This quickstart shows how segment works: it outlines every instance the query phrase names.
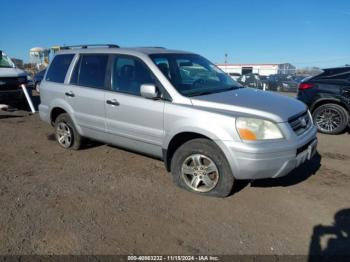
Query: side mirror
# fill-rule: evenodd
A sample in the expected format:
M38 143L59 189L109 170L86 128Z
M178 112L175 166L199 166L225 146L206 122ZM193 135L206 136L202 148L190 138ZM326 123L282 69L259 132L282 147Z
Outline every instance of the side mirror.
M0 49L0 59L2 59L2 58L3 54L2 56L2 51Z
M153 84L142 84L140 88L140 92L142 97L150 99L154 99L159 98L159 95L156 86Z

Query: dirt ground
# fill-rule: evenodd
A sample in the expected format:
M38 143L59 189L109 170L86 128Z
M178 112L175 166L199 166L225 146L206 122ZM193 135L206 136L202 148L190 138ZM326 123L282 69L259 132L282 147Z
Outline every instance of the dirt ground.
M350 134L346 133L338 136L319 135L319 155L284 178L274 180L242 181L235 185L235 194L225 199L209 198L186 192L176 187L161 161L106 145L93 144L80 151L68 151L59 147L53 139L53 128L40 120L37 114L31 116L24 112L0 113L0 254L182 254L293 254L306 255L310 253L318 254L344 251L349 253L350 229Z

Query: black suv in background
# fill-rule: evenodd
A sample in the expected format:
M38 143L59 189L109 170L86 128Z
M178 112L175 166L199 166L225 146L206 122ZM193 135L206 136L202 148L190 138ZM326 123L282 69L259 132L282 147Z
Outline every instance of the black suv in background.
M344 131L349 123L350 101L350 67L342 67L336 68L325 69L320 75L305 79L299 84L298 93L297 98L307 104L312 114L316 126L321 133L332 134L338 134Z
M274 75L270 75L267 81L267 88L269 91L288 92L296 92L298 88L298 86L302 80L306 78L307 76L294 75L280 74L276 74Z

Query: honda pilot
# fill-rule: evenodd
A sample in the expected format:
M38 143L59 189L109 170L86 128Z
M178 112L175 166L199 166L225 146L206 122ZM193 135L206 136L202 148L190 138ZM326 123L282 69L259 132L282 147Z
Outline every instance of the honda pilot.
M243 87L209 61L201 56L193 53L156 47L142 48L121 48L115 45L91 46L80 46L64 47L55 55L41 83L40 90L41 102L39 109L41 119L53 125L58 144L65 149L79 149L86 138L100 141L157 158L162 159L177 185L192 192L211 196L224 197L230 194L235 179L257 179L282 177L314 156L317 144L316 129L305 104L297 100L276 94Z

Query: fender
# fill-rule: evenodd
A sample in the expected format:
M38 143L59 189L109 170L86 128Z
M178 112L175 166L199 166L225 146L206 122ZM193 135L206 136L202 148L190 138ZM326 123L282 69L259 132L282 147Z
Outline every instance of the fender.
M171 126L165 134L162 146L163 148L167 149L170 142L176 135L187 132L192 133L196 133L203 136L207 137L214 141L227 141L231 140L240 141L240 139L235 131L235 118L230 118L231 129L227 129L225 125L212 125L208 124L208 120L204 119L202 121L198 121L193 125L189 124L190 119L183 119L171 124Z
M167 170L170 170L170 163L166 162L168 151L169 145L173 138L177 135L183 133L194 133L208 138L214 142L221 150L225 156L231 155L230 149L226 146L224 141L230 141L233 143L240 140L235 130L235 118L221 115L216 118L217 121L221 120L222 124L210 125L210 117L206 118L204 117L196 120L194 124L190 119L183 119L170 123L171 127L168 127L169 132L165 134L162 147L163 155L163 159ZM234 160L229 164L234 175L238 171L237 169L238 165Z
M52 110L55 108L60 108L64 110L68 113L74 124L77 130L80 135L83 135L83 133L79 125L76 124L77 122L75 117L73 108L70 106L68 102L59 98L55 98L57 99L53 99L50 103L49 110L50 114L50 121L51 119Z
M341 99L333 96L324 95L324 93L320 98L314 101L310 107L310 110L311 112L314 111L314 110L319 103L327 102L331 102L342 105L343 106L349 111L350 111L350 106Z

